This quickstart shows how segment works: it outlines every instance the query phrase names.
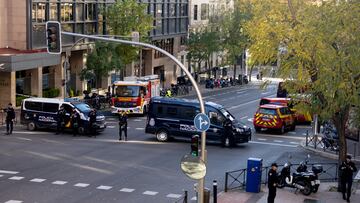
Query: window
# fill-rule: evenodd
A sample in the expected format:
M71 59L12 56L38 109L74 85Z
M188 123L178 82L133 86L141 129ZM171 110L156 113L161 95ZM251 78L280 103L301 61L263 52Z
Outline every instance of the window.
M177 116L177 108L173 107L167 107L167 115L172 116Z
M96 4L88 3L90 4L86 4L86 20L96 20Z
M117 86L115 90L115 92L116 96L121 97L138 97L139 95L140 86Z
M183 107L182 111L183 113L184 118L189 119L194 119L197 113L195 109L196 108L190 107Z
M79 3L77 4L76 5L76 21L83 21L84 19L84 5L85 4Z
M59 104L53 103L43 103L43 109L47 112L55 113L57 112L59 108Z
M90 35L95 34L96 34L96 27L95 23L87 23L86 26L86 33Z
M225 119L222 115L217 112L211 111L209 111L209 116L211 124L220 126L224 124L222 123L226 120Z
M57 21L58 19L58 5L55 3L50 3L49 10L50 8L49 16L49 20L53 20Z
M169 5L169 17L175 17L176 15L176 4L172 4L174 3L170 4Z
M187 16L187 12L188 14L187 9L187 4L181 4L180 7L180 16Z
M201 4L201 20L205 20L208 19L208 14L209 16L208 12L209 8L208 4Z
M172 38L168 39L166 39L155 41L154 40L154 45L161 48L165 50L171 54L173 54L174 39ZM161 53L157 51L155 51L155 58L158 58L163 57L165 56Z
M46 8L45 3L33 3L32 6L32 22L39 22L37 23L45 22L45 14Z
M163 15L162 16L163 12L162 4L156 4L156 18L161 18Z
M260 108L258 113L262 114L273 115L277 115L277 113L276 109L270 109L264 108Z
M25 102L25 109L29 110L38 111L42 111L42 103L40 102L32 102L28 101L30 102Z
M194 15L194 20L198 20L198 5L194 5L194 12L193 17Z
M62 3L61 6L61 21L64 22L72 21L74 20L73 15L73 4L71 3Z

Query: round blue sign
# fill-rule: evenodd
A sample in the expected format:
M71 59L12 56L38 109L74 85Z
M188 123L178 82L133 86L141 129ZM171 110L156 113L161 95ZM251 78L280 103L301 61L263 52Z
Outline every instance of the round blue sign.
M208 130L210 126L210 122L209 118L206 114L200 113L196 115L194 119L194 124L197 130L202 131L200 132L206 131Z

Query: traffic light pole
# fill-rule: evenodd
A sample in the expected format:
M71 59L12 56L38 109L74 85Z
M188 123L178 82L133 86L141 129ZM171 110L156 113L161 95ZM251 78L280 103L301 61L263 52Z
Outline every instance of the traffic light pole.
M97 40L105 41L138 46L153 49L167 56L179 66L185 73L194 87L199 101L200 107L200 112L206 114L203 99L200 91L195 80L194 79L191 74L183 64L175 57L168 52L162 49L151 44L140 42L125 40L118 39L114 39L89 35L67 32L61 32L61 34L70 36L86 38ZM201 159L206 165L206 133L205 131L201 133ZM199 193L198 199L198 203L203 203L204 201L204 178L200 179L198 185L198 195Z

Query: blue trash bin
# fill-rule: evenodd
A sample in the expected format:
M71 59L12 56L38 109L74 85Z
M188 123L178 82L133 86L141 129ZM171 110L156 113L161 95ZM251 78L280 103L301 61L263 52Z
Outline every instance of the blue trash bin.
M259 193L261 189L261 185L262 165L262 159L256 158L248 158L247 167L246 186L246 192Z

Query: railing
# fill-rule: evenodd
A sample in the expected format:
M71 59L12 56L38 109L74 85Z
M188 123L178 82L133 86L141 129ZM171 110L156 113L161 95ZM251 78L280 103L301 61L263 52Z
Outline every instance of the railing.
M225 173L225 193L229 190L239 189L243 189L245 187L246 183L246 177L247 169L239 169L241 170L230 171ZM338 177L338 163L309 163L308 165L307 163L308 169L309 170L311 170L311 166L319 164L323 166L323 170L321 174L319 176L319 180L323 181L324 182L333 182L337 181ZM268 180L268 171L269 171L271 167L270 166L266 166L261 168L262 176L261 183L263 184L267 184ZM291 168L292 173L294 173L299 165L300 164L293 164L292 163ZM285 165L278 165L279 168L283 167ZM280 171L279 169L277 170Z
M174 203L187 203L188 201L188 193L185 189L184 192L184 194L176 200L175 201Z

